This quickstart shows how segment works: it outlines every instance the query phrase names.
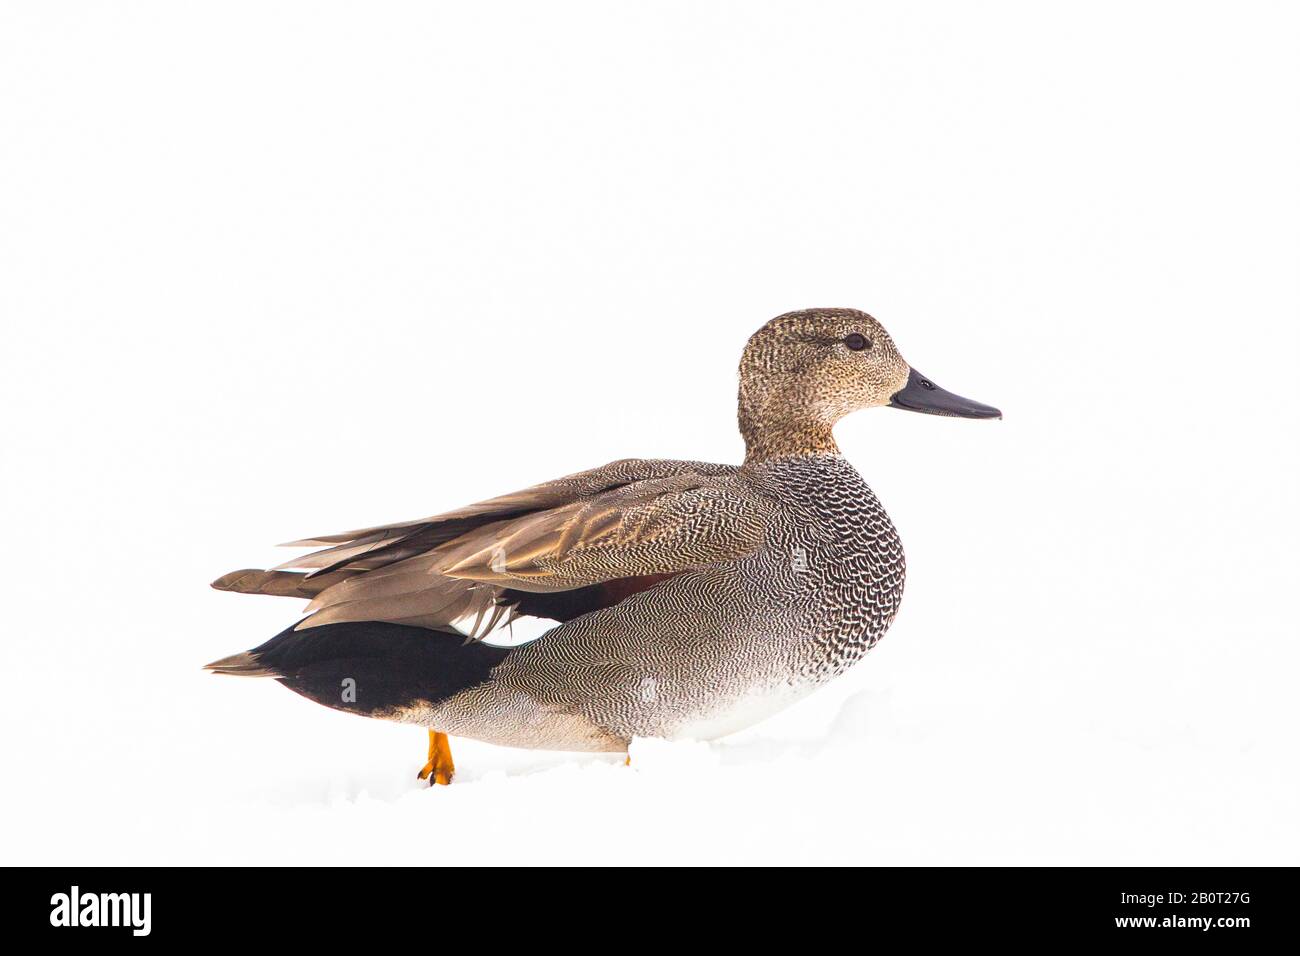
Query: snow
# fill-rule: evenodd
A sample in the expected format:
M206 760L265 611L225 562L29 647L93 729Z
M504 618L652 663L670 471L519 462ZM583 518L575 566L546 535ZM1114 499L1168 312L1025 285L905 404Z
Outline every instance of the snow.
M1296 591L1300 513L1295 382L1300 145L1290 102L1300 80L1292 11L1094 4L1085 17L1037 4L565 4L391 4L384 11L280 2L204 8L145 0L126 11L96 4L14 7L1 34L0 270L4 685L0 698L0 838L4 863L801 863L1294 864L1300 861ZM894 628L859 667L782 714L714 744L636 741L632 757L524 752L455 739L456 783L423 787L424 731L320 709L270 682L208 676L201 664L260 643L295 617L294 602L213 593L206 583L225 571L283 561L273 542L429 514L629 455L738 461L734 371L744 339L771 314L808 305L857 305L879 316L907 358L943 387L1004 409L1003 422L951 421L876 409L845 420L836 435L897 523L908 555L907 593Z
M428 788L414 777L423 760L424 732L317 709L268 682L221 680L177 669L169 674L169 700L125 732L111 719L85 722L81 748L62 766L49 766L50 751L29 756L27 782L40 786L40 819L59 822L10 834L11 862L124 863L675 863L708 860L741 863L1069 863L1100 864L1283 863L1293 859L1298 840L1289 701L1276 674L1234 675L1234 657L1222 654L1206 668L1128 657L1126 679L1107 674L1124 655L1114 646L1062 662L1055 653L1034 656L1032 670L990 654L962 654L958 635L925 637L904 621L851 677L753 730L712 744L634 741L630 768L619 755L547 754L455 741L458 777L451 787ZM1220 696L1239 679L1251 679L1251 701Z

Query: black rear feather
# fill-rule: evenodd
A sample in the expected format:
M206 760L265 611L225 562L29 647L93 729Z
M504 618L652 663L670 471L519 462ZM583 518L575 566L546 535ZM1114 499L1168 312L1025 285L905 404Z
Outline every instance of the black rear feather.
M219 673L274 677L292 691L333 709L372 716L423 701L435 704L488 679L491 672L512 650L476 642L465 643L461 637L420 627L373 621L332 623L302 630L289 628L253 650L206 666Z

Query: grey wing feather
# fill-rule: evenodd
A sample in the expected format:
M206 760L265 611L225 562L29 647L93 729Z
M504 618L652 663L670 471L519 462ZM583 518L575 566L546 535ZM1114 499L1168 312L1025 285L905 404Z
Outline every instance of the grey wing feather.
M687 461L627 459L428 518L309 538L293 544L321 548L267 571L241 571L223 576L212 585L223 590L310 598L309 615L298 627L345 621L378 620L445 630L457 622L477 636L507 621L513 612L500 601L504 588L545 591L566 590L619 577L674 572L747 551L759 542L771 504L745 487L734 466Z

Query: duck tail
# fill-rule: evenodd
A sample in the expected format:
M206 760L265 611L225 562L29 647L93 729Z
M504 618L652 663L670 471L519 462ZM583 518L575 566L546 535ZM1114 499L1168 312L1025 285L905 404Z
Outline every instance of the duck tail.
M258 647L205 665L206 670L223 675L273 678L294 692L332 709L378 717L391 717L405 708L437 704L462 691L487 681L491 672L512 650L477 642L465 642L463 636L420 627L372 621L332 623L298 631L292 626Z
M247 651L232 655L204 665L204 669L219 674L231 676L256 677L281 677L274 670L261 664L256 655L251 651Z

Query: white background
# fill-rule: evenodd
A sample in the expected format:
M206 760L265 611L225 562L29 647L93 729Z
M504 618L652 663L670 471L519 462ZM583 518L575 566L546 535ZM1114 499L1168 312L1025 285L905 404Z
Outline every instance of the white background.
M259 3L4 3L0 8L0 288L3 481L3 857L26 863L408 862L1298 863L1296 367L1300 313L1296 13L1285 3ZM739 461L734 371L745 338L772 314L813 305L860 306L882 319L909 360L945 387L1004 409L1004 422L955 421L874 409L844 421L838 439L893 515L909 554L908 594L891 634L856 670L790 712L716 745L644 746L632 770L614 758L512 751L457 741L458 782L429 791L417 783L424 731L325 711L273 684L206 676L201 663L257 644L294 620L298 604L209 591L220 572L283 560L274 542L434 512L628 455Z

